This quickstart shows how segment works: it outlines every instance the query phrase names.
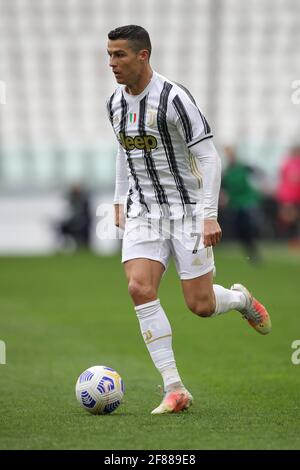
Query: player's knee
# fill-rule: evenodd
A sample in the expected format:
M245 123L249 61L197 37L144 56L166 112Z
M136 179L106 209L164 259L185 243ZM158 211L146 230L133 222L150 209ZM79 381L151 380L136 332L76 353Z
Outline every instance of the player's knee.
M131 280L128 285L128 291L131 297L135 302L139 304L146 303L152 300L156 297L156 295L155 291L151 285L143 283L139 281L135 280Z
M188 306L191 311L198 316L203 317L209 317L214 313L215 309L215 305L213 299L208 296L206 296L200 299L194 299L189 302L188 301Z

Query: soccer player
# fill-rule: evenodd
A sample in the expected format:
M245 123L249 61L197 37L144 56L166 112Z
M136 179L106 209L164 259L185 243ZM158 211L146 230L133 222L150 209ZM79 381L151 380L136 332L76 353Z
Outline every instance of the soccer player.
M240 241L248 255L248 259L255 264L261 262L261 256L257 241L259 230L259 217L261 197L260 193L251 183L251 177L257 175L258 177L258 171L254 168L238 160L234 147L226 146L223 151L228 163L225 171L222 176L222 189L228 199L228 206L230 210L231 220L235 237Z
M230 290L213 283L214 265L213 248L221 239L221 230L217 220L217 211L221 169L220 160L213 143L210 126L189 91L182 86L153 71L150 65L151 45L149 35L144 28L134 25L118 27L109 33L107 50L110 58L110 66L119 85L107 102L108 115L119 144L116 163L115 210L115 224L124 228L124 213L126 221L122 248L122 258L128 283L129 293L133 301L143 337L155 366L161 374L164 386L164 396L160 405L151 414L175 413L189 408L193 401L191 394L184 386L176 366L172 345L172 333L170 324L157 295L161 279L168 265L169 258L173 255L181 282L184 297L189 310L201 317L213 317L232 310L240 312L254 329L263 335L271 331L271 322L267 311L242 284L234 284Z

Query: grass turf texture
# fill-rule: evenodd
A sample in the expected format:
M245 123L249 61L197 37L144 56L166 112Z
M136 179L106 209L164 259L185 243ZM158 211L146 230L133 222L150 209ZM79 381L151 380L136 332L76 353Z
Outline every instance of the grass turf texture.
M234 282L244 282L268 308L272 316L273 332L265 337L258 335L235 311L213 319L199 319L185 307L175 269L171 267L163 280L159 296L172 324L177 364L186 385L194 395L195 403L189 412L175 415L151 416L150 411L159 404L161 398L155 389L161 378L152 364L140 334L139 327L127 291L125 279L118 257L101 258L86 254L45 258L1 258L0 282L1 339L7 343L7 365L0 365L0 449L284 449L300 449L299 402L300 366L291 364L291 342L300 338L299 317L299 272L300 258L292 256L281 248L268 249L265 253L265 263L258 267L249 265L239 250L224 246L215 251L218 276L215 282L228 287ZM124 379L126 390L123 405L111 415L93 416L81 409L75 398L74 388L77 377L86 368L98 364L114 367Z

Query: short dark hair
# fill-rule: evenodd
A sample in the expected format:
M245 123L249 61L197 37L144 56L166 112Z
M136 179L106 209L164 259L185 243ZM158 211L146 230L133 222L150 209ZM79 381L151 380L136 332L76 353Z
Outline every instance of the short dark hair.
M135 25L127 25L125 26L119 27L113 30L108 33L108 38L111 40L123 39L127 39L131 43L131 47L135 52L139 52L140 50L144 49L148 50L150 58L152 48L150 39L149 34L143 27Z

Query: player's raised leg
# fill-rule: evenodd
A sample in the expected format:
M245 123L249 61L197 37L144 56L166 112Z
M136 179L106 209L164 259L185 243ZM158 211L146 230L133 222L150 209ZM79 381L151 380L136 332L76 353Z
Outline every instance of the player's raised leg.
M234 284L231 288L232 291L237 292L241 292L245 295L246 299L246 303L244 308L240 310L240 311L244 317L253 328L258 332L263 335L268 334L271 330L271 320L267 310L264 305L259 302L248 290L246 287L241 284Z
M128 289L134 303L142 334L146 345L152 359L156 367L161 374L163 379L165 395L161 405L152 412L154 414L177 412L189 407L192 401L192 398L183 385L177 369L172 346L172 332L170 324L157 296L159 286L162 275L165 269L164 265L158 261L142 258L128 260L124 265L126 274L128 281Z
M239 284L232 285L231 289L227 289L222 286L213 283L213 271L198 277L190 279L182 279L182 287L186 303L192 312L202 317L213 317L233 310L237 310L247 319L249 324L259 333L265 335L271 331L271 322L270 317L265 307L256 299L252 295L243 285Z

